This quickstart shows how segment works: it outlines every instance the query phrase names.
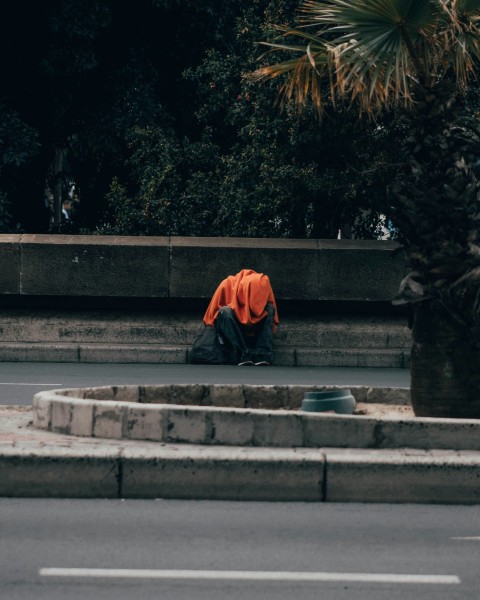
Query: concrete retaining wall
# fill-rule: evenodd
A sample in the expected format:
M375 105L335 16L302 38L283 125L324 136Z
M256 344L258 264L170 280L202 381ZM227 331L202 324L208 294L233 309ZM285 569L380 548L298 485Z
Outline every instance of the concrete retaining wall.
M275 365L381 367L407 368L409 364L410 338L405 312L390 304L406 271L405 258L398 245L387 241L257 239L253 238L134 237L44 235L0 235L0 361L117 362L186 363L189 349L201 330L201 320L209 300L220 281L246 267L269 274L278 304L281 326L275 338Z
M245 267L269 274L277 299L307 301L342 301L389 302L396 292L405 272L405 259L397 244L389 241L333 240L304 240L236 238L72 236L60 235L0 235L0 295L55 297L62 296L136 298L209 298L221 280Z

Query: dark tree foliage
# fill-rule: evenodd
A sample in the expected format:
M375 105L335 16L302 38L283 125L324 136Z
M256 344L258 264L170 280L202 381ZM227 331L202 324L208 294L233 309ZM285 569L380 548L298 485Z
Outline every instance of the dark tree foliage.
M354 224L358 236L375 237L380 213L388 214L384 190L398 168L395 150L402 131L391 116L375 123L361 123L347 111L329 114L321 126L312 125L311 115L301 114L288 104L281 112L275 106L276 86L256 84L247 75L258 67L261 50L257 40L274 39L273 23L292 22L300 0L129 0L18 0L2 10L1 52L2 68L0 142L0 230L40 232L52 229L47 191L61 187L64 198L72 182L81 194L75 230L132 235L201 235L292 237L335 237L342 226Z

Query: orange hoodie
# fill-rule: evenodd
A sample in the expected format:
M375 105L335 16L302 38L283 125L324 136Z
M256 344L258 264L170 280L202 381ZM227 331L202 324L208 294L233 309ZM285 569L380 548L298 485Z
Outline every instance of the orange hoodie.
M265 309L267 303L272 303L275 309L275 314L273 328L274 332L279 322L275 298L270 283L268 276L249 269L244 269L235 275L229 276L219 284L211 300L203 319L204 325L213 325L221 307L228 306L234 310L236 317L241 324L247 326L253 326L264 318L267 313Z

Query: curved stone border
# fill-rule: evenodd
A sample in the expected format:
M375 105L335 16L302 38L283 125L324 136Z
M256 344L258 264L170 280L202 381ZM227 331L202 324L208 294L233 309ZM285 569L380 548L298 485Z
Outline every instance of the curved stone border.
M237 393L231 401L240 402L239 388L243 388L242 398L265 400L269 391L272 397L286 399L296 397L299 386L194 386L185 384L157 386L114 386L94 388L64 389L41 392L35 395L33 401L34 426L63 434L118 439L144 440L168 443L186 443L231 446L252 446L277 447L398 448L480 450L480 421L466 420L414 418L410 419L378 419L362 416L308 413L296 410L225 406L231 393ZM302 397L305 389L326 389L321 386L302 388ZM203 388L203 397L199 397L200 392L197 388Z
M277 409L295 410L300 409L303 397L307 391L319 391L339 389L345 389L347 386L299 385L203 384L165 384L142 386L127 385L121 386L105 386L89 388L60 389L53 392L58 395L85 399L127 402L188 405L225 407L232 408ZM410 388L348 386L355 399L357 403L378 403L404 405L410 405Z

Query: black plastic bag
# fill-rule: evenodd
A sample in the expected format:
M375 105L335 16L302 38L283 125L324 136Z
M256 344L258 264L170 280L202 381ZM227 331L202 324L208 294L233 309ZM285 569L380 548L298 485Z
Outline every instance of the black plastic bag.
M231 364L232 362L221 338L213 326L205 326L204 330L194 343L189 353L189 363L194 364Z

